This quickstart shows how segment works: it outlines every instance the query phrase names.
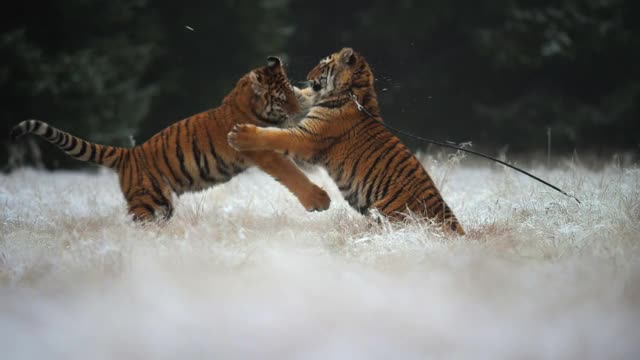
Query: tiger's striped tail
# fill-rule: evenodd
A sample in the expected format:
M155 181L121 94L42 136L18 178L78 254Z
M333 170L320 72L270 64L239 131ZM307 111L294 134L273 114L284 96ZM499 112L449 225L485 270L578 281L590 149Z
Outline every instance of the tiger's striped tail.
M44 122L36 120L26 120L13 127L10 134L11 139L14 140L30 133L40 136L77 160L88 162L112 168L117 167L123 157L130 149L125 148L95 144L77 137L51 126Z

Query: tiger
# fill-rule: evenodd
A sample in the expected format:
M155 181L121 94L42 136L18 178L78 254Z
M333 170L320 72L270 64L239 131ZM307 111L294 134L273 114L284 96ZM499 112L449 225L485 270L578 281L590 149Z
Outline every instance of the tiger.
M350 206L365 216L374 208L383 217L396 221L403 219L410 213L436 222L448 232L464 235L464 230L422 164L402 142L386 128L383 122L374 85L374 73L365 58L350 48L345 48L323 59L308 73L309 87L295 91L313 103L307 114L296 126L285 129L264 128L251 124L237 124L228 135L229 144L237 150L246 151L274 150L325 168ZM370 115L359 109L361 105Z
M161 131L142 144L131 148L100 145L81 139L39 120L26 120L15 126L10 135L14 140L28 133L36 134L53 144L75 159L111 168L117 171L120 187L128 206L128 213L138 222L169 220L174 212L173 195L202 190L228 181L234 176L255 165L279 181L295 195L307 211L322 211L329 207L330 199L325 191L310 181L291 159L272 151L237 151L228 145L226 135L240 121L262 126L291 126L288 122L291 117L304 110L298 100L305 101L289 82L282 61L276 57L268 57L266 66L252 70L238 81L235 87L223 100L221 105L179 121Z

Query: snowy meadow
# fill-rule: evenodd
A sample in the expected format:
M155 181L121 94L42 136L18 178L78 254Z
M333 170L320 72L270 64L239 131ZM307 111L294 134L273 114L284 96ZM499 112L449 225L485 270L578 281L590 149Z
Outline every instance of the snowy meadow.
M433 359L637 359L640 355L640 168L612 163L594 169L567 160L550 170L536 166L531 171L579 197L583 205L508 169L488 164L438 160L422 156L424 163L468 233L465 237L447 238L429 224L409 219L403 224L378 223L351 211L328 176L319 168L308 171L312 180L329 191L333 202L329 211L309 214L285 188L255 168L222 185L177 199L175 217L165 225L136 226L128 219L115 174L105 170L94 173L60 172L24 169L0 176L0 347L3 359L174 359L178 358Z

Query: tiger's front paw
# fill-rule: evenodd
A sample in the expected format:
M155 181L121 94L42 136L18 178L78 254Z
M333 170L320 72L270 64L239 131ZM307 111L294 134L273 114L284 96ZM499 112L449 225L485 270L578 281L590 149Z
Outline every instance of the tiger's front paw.
M314 185L309 192L305 194L304 198L301 198L300 201L307 211L321 211L326 210L329 208L331 200L327 193L319 187Z
M227 138L228 142L231 147L239 151L255 150L258 149L256 135L258 131L257 126L250 124L238 124L228 133Z

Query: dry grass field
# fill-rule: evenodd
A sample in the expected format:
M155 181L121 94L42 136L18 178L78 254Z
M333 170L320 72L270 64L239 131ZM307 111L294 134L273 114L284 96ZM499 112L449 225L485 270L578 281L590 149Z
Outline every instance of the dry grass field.
M411 359L639 359L640 355L640 167L611 164L594 169L568 162L552 170L536 167L532 171L580 197L582 205L509 170L487 164L467 164L422 158L469 235L447 239L429 224L409 219L403 224L378 223L351 211L323 170L312 170L309 177L329 191L333 201L329 211L308 214L281 185L257 170L250 170L226 184L178 198L175 217L165 225L136 226L128 219L114 173L48 172L26 168L0 177L0 347L3 359L194 359L206 358Z

